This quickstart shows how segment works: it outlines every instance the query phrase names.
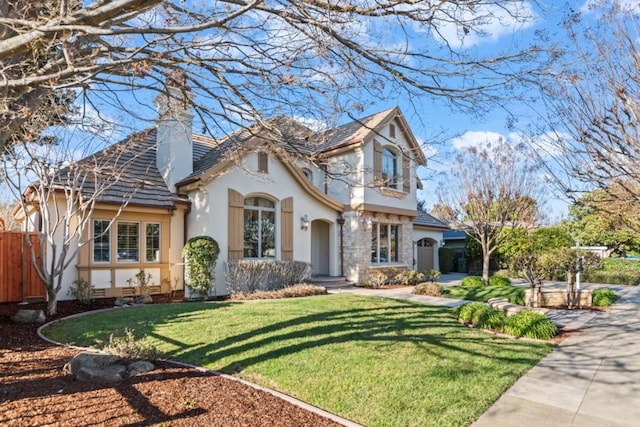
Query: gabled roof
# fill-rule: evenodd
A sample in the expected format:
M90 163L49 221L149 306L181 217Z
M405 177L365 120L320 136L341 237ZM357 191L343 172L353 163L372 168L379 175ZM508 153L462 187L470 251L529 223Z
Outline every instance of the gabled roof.
M419 212L418 216L414 219L413 224L415 226L419 226L432 228L436 228L446 230L445 233L448 232L450 227L444 222L429 214L424 212Z
M156 128L150 128L131 135L125 139L79 161L75 163L73 168L68 167L60 171L58 178L52 183L56 185L64 185L73 181L70 175L77 171L91 175L95 172L107 183L99 186L97 190L101 193L97 200L102 203L122 204L127 198L129 204L154 207L173 208L179 199L175 194L170 191L156 166ZM213 145L211 141L194 137L193 145L194 157L211 150ZM96 191L94 181L88 178L83 184L83 194L89 197Z

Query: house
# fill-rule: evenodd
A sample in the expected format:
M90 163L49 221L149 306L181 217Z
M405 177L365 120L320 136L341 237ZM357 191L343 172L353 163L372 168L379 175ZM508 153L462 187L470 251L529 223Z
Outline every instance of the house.
M157 98L158 118L156 126L135 134L80 162L126 165L118 173L118 182L101 192L85 237L93 241L80 249L76 260L66 273L66 288L79 276L95 286L97 296L109 297L135 294L133 278L142 269L150 276L151 293L183 288L183 263L181 251L187 239L199 235L211 236L219 243L220 253L215 272L215 295L226 295L225 268L229 262L244 259L304 261L311 264L313 275L343 276L356 283L365 283L373 269L393 266L408 268L438 268L437 249L446 225L432 217L418 214L416 208L417 168L426 164L426 159L400 110L392 108L326 131L314 131L286 117L277 117L264 124L243 129L220 140L192 133L193 115L182 100L181 89L171 86ZM129 202L113 221L124 200ZM59 298L67 297L64 288Z

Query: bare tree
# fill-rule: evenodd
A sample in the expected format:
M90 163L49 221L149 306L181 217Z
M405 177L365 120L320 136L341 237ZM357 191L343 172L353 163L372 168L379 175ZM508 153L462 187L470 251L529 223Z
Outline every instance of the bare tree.
M105 104L124 111L137 122L150 117L149 100L153 95L139 91L162 91L167 77L176 70L185 71L186 83L194 93L193 101L204 131L215 137L241 126L283 113L296 117L323 119L333 110L358 115L368 106L361 100L379 98L402 89L407 94L425 93L477 112L488 102L505 96L505 88L524 88L546 65L548 57L535 43L483 57L464 43L471 37L486 37L486 23L509 20L505 25L523 25L536 16L530 2L521 0L472 0L461 2L422 0L392 0L359 2L231 0L201 3L165 0L59 0L40 2L17 0L0 5L0 86L3 92L0 107L0 147L30 139L50 123L48 114L64 115L70 97L74 96L87 108L105 114Z
M554 72L549 74L549 78L541 80L541 89L546 113L538 122L531 140L539 152L546 152L547 166L561 190L577 203L584 192L601 189L598 208L610 213L626 212L632 220L627 225L640 231L638 217L633 214L640 198L640 31L636 12L620 9L618 2L613 2L608 9L598 11L603 14L595 25L586 26L577 15L569 17L565 23L571 53L558 61Z
M75 260L78 250L96 237L89 228L90 220L97 203L103 200L111 188L119 185L123 179L132 180L128 169L131 164L151 148L147 145L139 145L139 138L132 137L125 142L110 146L98 156L91 156L75 161L85 154L79 146L71 147L36 143L22 144L14 153L5 148L2 157L1 176L7 187L19 204L16 216L28 231L39 231L36 251L30 238L26 240L33 265L38 276L44 284L47 295L47 311L49 315L56 314L57 296L62 286L63 275ZM126 185L127 193L119 200L109 227L124 209L136 191L137 185ZM91 152L88 142L84 141L82 148ZM39 258L35 257L38 253L43 255Z
M529 157L522 146L513 146L502 140L495 144L487 143L483 148L471 147L457 157L458 166L453 178L447 185L446 194L440 194L439 204L450 207L441 211L450 213L450 225L464 231L481 246L483 257L482 279L488 283L490 257L501 244L507 235L506 230L515 227L529 227L536 222L537 205L535 201L539 198L540 183L537 178L537 168L529 161Z

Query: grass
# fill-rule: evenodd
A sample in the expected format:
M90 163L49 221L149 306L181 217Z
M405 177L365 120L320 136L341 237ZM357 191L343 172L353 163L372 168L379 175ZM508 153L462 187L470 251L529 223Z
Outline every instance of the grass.
M487 302L489 299L497 297L507 298L510 303L524 305L524 287L513 286L507 285L509 286L453 286L445 288L442 296L448 298L461 299L475 301Z
M341 294L282 300L268 300L242 303L220 302L156 305L117 310L57 323L43 331L48 337L75 345L88 346L114 332L130 328L154 345L168 357L237 375L276 389L360 423L370 426L438 426L469 425L521 376L551 350L550 345L501 338L461 325L456 321L451 309L383 298Z

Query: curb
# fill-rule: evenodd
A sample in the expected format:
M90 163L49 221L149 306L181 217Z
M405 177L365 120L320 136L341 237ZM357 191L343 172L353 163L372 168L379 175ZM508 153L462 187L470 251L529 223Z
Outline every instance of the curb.
M270 394L296 406L347 427L363 427L362 425L300 400L281 392L221 372L182 362L168 359L157 359L174 365L192 369L202 372L207 372L226 379L238 382L245 385ZM84 312L51 321L40 326L37 330L37 334L39 338L51 344L74 349L88 351L96 351L96 349L69 345L49 339L42 334L42 330L47 327L64 320L83 317L90 315L116 310L132 308L137 306L132 306L128 307L116 307Z

